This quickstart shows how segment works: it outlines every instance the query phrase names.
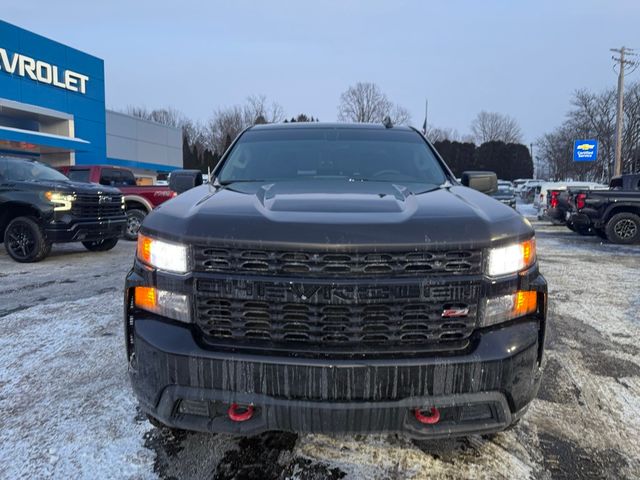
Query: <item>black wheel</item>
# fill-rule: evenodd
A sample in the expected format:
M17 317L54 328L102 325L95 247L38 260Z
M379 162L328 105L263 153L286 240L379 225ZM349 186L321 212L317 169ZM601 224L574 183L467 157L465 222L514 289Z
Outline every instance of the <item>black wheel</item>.
M103 251L107 251L113 249L118 242L118 238L111 238L107 239L93 241L87 241L81 242L87 250L99 252Z
M146 214L144 211L137 209L132 209L126 211L127 217L127 225L124 234L124 238L131 241L135 241L137 239L138 231L142 222L146 216Z
M614 215L607 223L605 229L606 235L609 241L620 244L630 244L640 242L640 218L638 215L628 212L623 212Z
M5 231L4 238L5 248L8 254L17 262L24 263L38 262L44 259L51 251L51 244L47 240L42 229L35 219L30 217L17 217L10 222Z

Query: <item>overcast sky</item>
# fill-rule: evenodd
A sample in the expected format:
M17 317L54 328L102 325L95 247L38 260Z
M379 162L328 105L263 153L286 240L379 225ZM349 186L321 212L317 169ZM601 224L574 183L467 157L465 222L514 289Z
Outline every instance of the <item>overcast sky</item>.
M196 120L207 120L214 108L243 102L248 94L264 94L282 105L289 117L302 112L334 122L340 93L356 81L375 81L389 97L412 112L412 124L423 125L425 97L429 99L429 122L435 126L456 128L462 135L468 132L470 122L481 109L511 114L520 122L527 144L560 123L569 106L571 93L578 88L599 90L616 85L609 48L623 45L640 48L640 0L472 0L424 1L330 0L210 1L112 0L103 2L83 0L7 0L2 8L2 19L92 54L105 60L107 108L141 105L151 108L171 105ZM629 77L629 81L640 80L640 71Z

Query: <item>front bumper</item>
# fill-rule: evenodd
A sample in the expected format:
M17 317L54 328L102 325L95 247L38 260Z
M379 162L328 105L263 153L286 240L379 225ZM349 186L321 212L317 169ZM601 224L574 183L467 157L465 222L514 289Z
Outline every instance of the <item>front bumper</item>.
M69 215L64 215L47 224L45 231L48 240L53 243L58 243L82 241L93 241L120 237L123 233L127 223L127 218L125 214L121 216L96 219L77 219Z
M532 316L477 335L475 349L462 355L413 358L336 360L329 358L301 358L212 351L201 346L189 325L179 324L151 314L132 316L129 311L126 336L130 341L129 375L142 410L169 426L197 431L254 434L270 430L324 433L356 433L401 432L415 438L433 438L492 432L504 429L520 417L536 394L539 387L544 336L544 321ZM233 402L255 406L255 413L249 421L234 422L227 417L227 408ZM414 418L413 409L438 407L443 414L437 425L423 425Z

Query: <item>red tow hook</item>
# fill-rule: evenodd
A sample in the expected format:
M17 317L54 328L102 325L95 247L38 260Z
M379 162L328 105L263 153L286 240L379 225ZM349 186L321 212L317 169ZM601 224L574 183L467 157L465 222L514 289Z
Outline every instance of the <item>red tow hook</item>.
M415 409L414 412L415 417L420 423L432 425L438 423L440 419L440 414L439 410L435 407L431 407L428 414L422 413L426 411L423 409Z
M245 406L241 406L235 403L232 403L228 410L228 416L232 421L237 422L243 422L248 420L252 418L254 411L254 407L251 405Z

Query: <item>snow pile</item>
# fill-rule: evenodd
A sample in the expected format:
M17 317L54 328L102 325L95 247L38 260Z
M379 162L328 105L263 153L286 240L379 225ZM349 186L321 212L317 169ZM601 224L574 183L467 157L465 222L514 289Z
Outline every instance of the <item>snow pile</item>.
M150 427L146 421L136 420L136 405L127 384L121 320L121 295L119 291L73 302L57 303L39 305L3 318L3 334L0 338L0 417L4 426L0 431L0 478L46 477L67 478L153 478L153 453L143 447L143 436Z

